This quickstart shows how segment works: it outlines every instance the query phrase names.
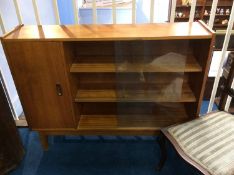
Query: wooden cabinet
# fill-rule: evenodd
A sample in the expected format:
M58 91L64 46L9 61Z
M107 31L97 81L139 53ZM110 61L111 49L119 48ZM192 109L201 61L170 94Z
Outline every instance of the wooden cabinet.
M75 128L76 124L73 115L72 102L70 93L68 87L68 83L64 67L64 63L62 51L62 42L51 42L29 41L13 41L11 42L4 42L4 46L13 75L23 106L29 124L32 129L71 128Z
M158 133L161 127L185 121L198 116L203 96L205 84L210 63L211 51L214 39L214 33L201 22L186 23L163 24L119 25L90 25L68 26L20 26L10 33L2 37L2 41L25 112L30 128L40 132L45 147L47 135L73 134L88 135L153 135Z

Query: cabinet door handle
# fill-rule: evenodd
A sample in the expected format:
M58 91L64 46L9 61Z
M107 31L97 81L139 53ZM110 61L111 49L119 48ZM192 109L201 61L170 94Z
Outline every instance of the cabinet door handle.
M62 96L63 94L62 88L60 83L56 83L56 91L58 96Z

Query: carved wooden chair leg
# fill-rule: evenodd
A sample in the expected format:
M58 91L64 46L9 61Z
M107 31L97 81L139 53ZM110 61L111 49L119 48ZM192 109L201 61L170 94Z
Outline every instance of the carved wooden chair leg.
M49 147L48 140L48 135L45 134L41 132L39 134L41 144L44 151L47 151Z
M161 157L160 155L160 160L156 168L157 171L160 171L163 167L167 157L166 145L166 141L165 137L161 132L158 138L158 142L160 147Z

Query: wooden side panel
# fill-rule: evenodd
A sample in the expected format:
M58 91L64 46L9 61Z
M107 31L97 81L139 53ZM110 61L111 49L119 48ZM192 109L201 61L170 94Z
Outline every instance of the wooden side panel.
M67 128L74 128L77 126L73 112L72 106L72 102L67 79L65 72L65 65L64 58L62 54L62 43L58 42L50 42L31 41L27 42L3 42L4 47L7 55L9 64L13 75L20 98L22 102L26 117L30 127L33 129L44 129ZM56 89L56 84L60 85L62 90L62 95L58 96L58 86Z
M197 102L193 104L190 104L186 105L188 110L187 110L191 116L199 116L201 104L202 104L203 97L205 89L205 86L211 61L213 45L214 43L214 36L212 40L208 39L209 40L193 40L192 44L193 46L194 51L194 55L197 59L198 62L202 68L202 72L198 73L191 73L189 77L189 83L194 94L197 99Z
M77 60L75 61L82 63L93 63L92 56L98 57L99 61L103 62L107 62L118 61L115 56L126 56L135 60L131 61L139 61L143 59L141 58L147 59L141 56L147 56L151 55L158 56L166 54L170 52L174 52L187 55L191 54L192 50L189 46L189 40L185 39L179 40L153 40L149 41L145 40L127 41L94 41L78 42L74 42L75 47L75 51ZM106 57L106 59L100 59L100 57ZM115 59L110 59L111 57Z
M75 98L78 90L77 76L76 74L72 74L70 73L70 69L74 61L75 57L74 48L74 44L71 42L63 42L63 52L66 68L66 76L68 79L69 89L71 93L71 99L73 102ZM77 124L78 124L80 117L80 104L73 103L72 105L74 110L75 116L75 120Z

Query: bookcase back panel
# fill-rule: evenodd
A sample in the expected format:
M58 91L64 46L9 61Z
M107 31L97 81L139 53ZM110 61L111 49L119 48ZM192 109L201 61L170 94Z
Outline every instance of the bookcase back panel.
M118 84L126 85L130 88L135 89L142 89L148 85L151 86L159 84L169 84L176 80L177 79L183 79L183 83L188 83L188 74L172 73L118 73L120 74L112 73L98 73L100 74L92 73L82 73L78 75L80 76L76 76L78 89L116 89Z
M100 73L105 72L105 73L110 72L200 72L201 68L194 55L193 50L193 40L157 40L155 41L113 41L81 42L75 42L73 46L70 49L74 56L74 62L71 67L71 72L85 73L86 72Z
M114 101L123 102L183 102L192 102L197 101L187 81L187 74L181 73L170 73L166 74L158 73L151 73L143 74L145 73L137 74L139 73L123 74L115 74L111 73L104 76L101 75L97 76L94 74L84 75L86 76L77 77L78 81L77 85L78 89L77 95L75 99L76 102L95 102L95 100L102 102L116 102Z
M81 107L81 111L82 115L96 115L94 114L101 115L115 115L113 114L120 115L125 115L123 114L130 115L139 114L152 115L156 115L159 111L167 113L170 113L174 111L184 110L184 106L183 103L158 103L150 102L146 103L142 102L134 103L128 103L122 102L121 104L116 102L111 103L105 102L101 103L95 102L91 103L82 103ZM92 110L89 109L92 108Z
M109 58L122 55L125 56L132 56L132 55L141 57L138 59L143 59L142 56L155 55L163 55L169 53L167 52L172 52L184 54L191 54L192 52L191 48L190 47L190 40L164 40L146 41L142 41L138 40L140 41L105 41L87 42L89 41L83 42L76 42L75 45L75 49L74 51L78 62L88 62L93 60L88 56L96 56L94 57L101 56L106 56L107 62L108 60L108 56L110 56ZM114 59L113 59L113 61L118 61Z

